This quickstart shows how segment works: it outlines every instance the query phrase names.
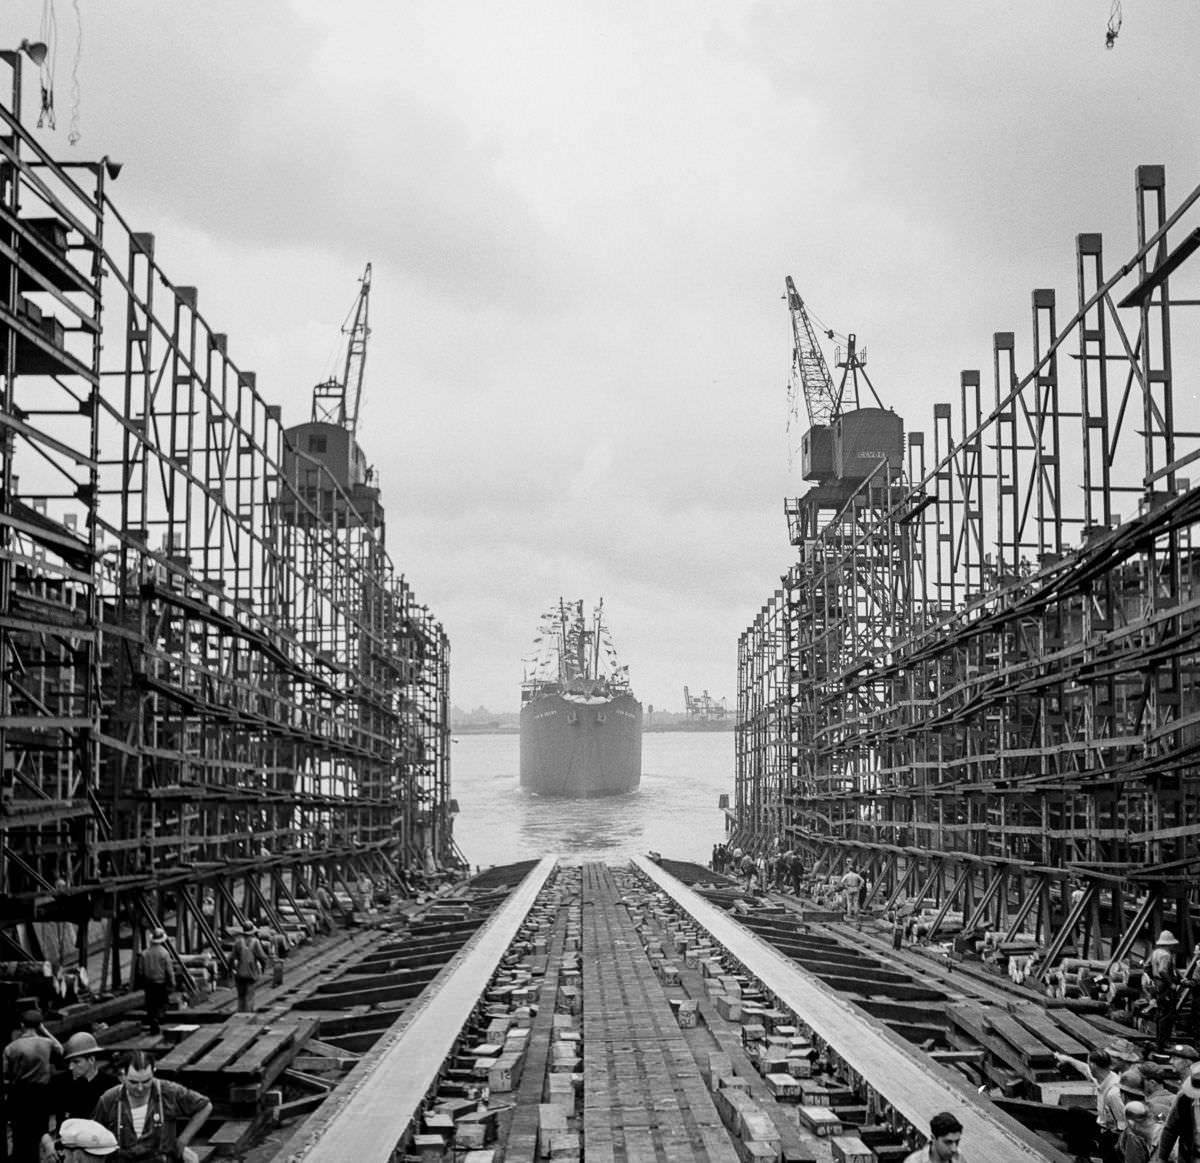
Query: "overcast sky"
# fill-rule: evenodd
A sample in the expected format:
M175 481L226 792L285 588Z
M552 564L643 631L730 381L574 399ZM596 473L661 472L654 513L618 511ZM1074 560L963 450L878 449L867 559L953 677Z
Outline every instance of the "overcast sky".
M361 441L383 485L391 556L452 636L452 698L459 706L516 709L522 664L541 612L560 596L605 599L616 644L644 703L681 710L683 685L736 700L736 643L791 561L782 499L805 488L788 464L787 381L792 351L784 275L829 326L859 335L876 388L912 429L929 431L933 402L956 396L960 368L990 368L992 332L1014 329L1027 366L1030 289L1050 285L1072 301L1074 234L1099 229L1122 259L1134 249L1133 170L1138 163L1166 163L1170 204L1200 182L1200 113L1195 80L1200 5L1193 0L1128 0L1115 49L1103 47L1111 0L977 2L608 0L485 3L243 0L82 2L82 49L72 3L56 0L55 151L71 159L111 156L125 164L111 195L133 227L157 235L157 256L174 282L199 286L201 312L290 423L307 420L312 385L336 371L341 328L368 260L374 273ZM4 44L42 35L44 0L4 0Z

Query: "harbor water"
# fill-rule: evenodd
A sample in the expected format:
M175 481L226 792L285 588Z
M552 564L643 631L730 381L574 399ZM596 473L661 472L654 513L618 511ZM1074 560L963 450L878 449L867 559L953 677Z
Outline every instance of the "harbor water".
M639 789L629 794L589 799L543 799L525 792L519 784L519 736L515 734L461 734L451 748L452 793L460 808L454 827L455 839L472 866L489 867L556 853L569 863L593 860L617 860L655 850L672 859L708 862L713 845L724 838L724 813L717 807L720 794L732 795L734 782L734 735L731 730L706 732L648 732L643 737L643 773Z

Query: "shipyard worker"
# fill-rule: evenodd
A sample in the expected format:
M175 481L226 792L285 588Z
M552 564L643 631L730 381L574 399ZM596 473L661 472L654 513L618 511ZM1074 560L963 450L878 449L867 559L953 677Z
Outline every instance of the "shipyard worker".
M1197 1136L1200 1131L1200 1120L1197 1116L1197 1108L1200 1104L1200 1063L1193 1063L1188 1076L1181 1086L1173 1102L1162 1128L1154 1160L1164 1162L1172 1157L1172 1150L1176 1149L1179 1163L1194 1163L1200 1156L1200 1146L1197 1142Z
M21 1013L19 1033L3 1050L3 1072L5 1104L12 1135L11 1163L38 1163L42 1137L48 1130L51 1111L52 1060L61 1056L63 1047L45 1028L41 1012L34 1008Z
M779 891L786 890L792 854L791 850L787 849L776 855L772 864L772 876L773 886Z
M1092 1081L1097 1091L1096 1117L1099 1152L1106 1163L1119 1158L1116 1145L1117 1139L1125 1124L1124 1105L1121 1098L1118 1075L1112 1068L1112 1059L1107 1051L1100 1049L1090 1051L1086 1063L1058 1052L1054 1054L1055 1061L1061 1066L1071 1066Z
M1180 1084L1187 1081L1193 1064L1200 1058L1200 1050L1189 1044L1177 1043L1169 1046L1160 1054L1156 1053L1155 1057L1167 1059L1162 1068L1164 1084L1170 1088L1173 1097Z
M1154 1004L1155 1032L1155 1047L1161 1050L1169 1040L1174 1023L1180 979L1175 957L1178 941L1170 930L1164 929L1160 933L1147 961L1143 976L1143 991Z
M845 910L847 914L857 920L859 913L861 891L865 886L865 880L861 874L856 871L853 862L848 862L840 883L845 897Z
M1174 1093L1166 1088L1165 1083L1166 1078L1171 1075L1170 1066L1148 1061L1140 1064L1136 1069L1142 1075L1143 1094L1140 1096L1150 1110L1153 1117L1160 1123L1164 1120L1174 1099ZM1125 1083L1123 1074L1121 1085L1124 1092Z
M792 854L789 863L789 871L793 895L799 895L801 891L802 881L804 873L804 865L802 855L797 851Z
M907 1155L903 1163L952 1163L961 1159L960 1148L963 1130L962 1124L952 1113L943 1112L934 1115L930 1122L929 1144Z
M275 931L267 927L262 927L259 932L259 938L270 959L272 974L272 985L277 987L282 985L284 969L283 962L291 948L286 936L281 932Z
M121 1068L121 1083L104 1093L93 1113L93 1119L109 1129L116 1137L118 1150L114 1157L115 1163L196 1163L198 1155L187 1146L212 1112L212 1103L205 1095L176 1083L155 1078L153 1058L143 1049L127 1054ZM178 1124L185 1120L185 1124L180 1130Z
M68 1069L54 1078L52 1086L53 1110L59 1129L67 1119L86 1119L90 1117L100 1097L120 1081L106 1064L102 1065L100 1059L103 1052L92 1033L76 1032L64 1044L64 1056Z
M1140 1100L1136 1099L1127 1103L1125 1107L1126 1126L1118 1138L1119 1159L1121 1163L1148 1163L1154 1155L1161 1129L1147 1105Z
M154 928L149 944L139 955L138 974L145 996L145 1005L150 1033L158 1033L168 1005L170 992L175 988L174 966L167 948L167 934L162 928Z
M44 1163L86 1163L114 1156L117 1150L117 1140L111 1131L93 1120L85 1118L70 1118L65 1121L59 1129L57 1136L46 1136L42 1158Z
M753 856L747 853L740 857L739 870L745 881L745 887L748 892L751 889L753 881L755 869L755 862Z
M256 981L270 964L267 953L258 937L256 927L248 921L243 926L243 932L235 939L232 952L233 969L237 991L239 1012L253 1012L255 1008Z

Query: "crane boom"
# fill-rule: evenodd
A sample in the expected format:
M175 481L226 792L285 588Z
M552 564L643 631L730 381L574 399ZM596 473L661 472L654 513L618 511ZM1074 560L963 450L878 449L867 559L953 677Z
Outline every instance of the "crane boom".
M794 341L793 360L789 384L789 395L795 404L798 396L803 395L811 426L830 424L840 411L840 393L835 390L828 368L804 304L796 289L792 277L786 276L786 296L792 323Z
M369 338L368 307L372 268L371 264L367 263L362 277L360 290L355 309L354 321L350 330L344 378L347 392L351 393L347 426L352 434L356 436L365 370L368 336Z
M365 371L367 344L369 336L368 311L372 269L371 263L367 263L360 281L360 287L355 304L342 329L348 340L345 362L341 379L331 379L318 384L313 388L312 420L335 424L345 428L356 437Z

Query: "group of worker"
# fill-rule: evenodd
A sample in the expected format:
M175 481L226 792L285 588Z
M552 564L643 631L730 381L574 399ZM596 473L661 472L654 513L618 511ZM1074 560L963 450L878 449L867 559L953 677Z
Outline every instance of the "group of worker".
M715 844L709 866L716 872L737 878L747 892L777 890L799 895L805 886L807 873L802 855L791 849L754 853L743 851L741 847ZM869 887L866 878L855 866L854 861L847 861L843 874L806 886L811 890L829 897L831 903L841 904L848 920L861 927L861 912Z
M1121 1038L1108 1047L1092 1050L1085 1061L1056 1053L1056 1062L1079 1072L1096 1087L1095 1125L1081 1124L1078 1135L1067 1146L1077 1159L1084 1160L1097 1156L1106 1163L1165 1163L1168 1159L1194 1163L1200 1158L1200 1122L1195 1115L1200 1106L1200 1050L1180 1042L1143 1058L1135 1046Z
M230 956L232 974L237 991L239 1012L254 1012L257 983L269 969L275 986L282 984L284 959L290 946L287 937L266 927L260 928L248 921L234 940ZM151 1033L159 1032L163 1017L168 1008L170 995L177 987L175 965L167 946L167 935L163 929L157 928L152 932L149 943L139 956L137 966L137 980L144 991L148 1027Z
M41 1012L32 1008L21 1015L19 1032L3 1051L4 1099L11 1135L11 1163L85 1163L92 1159L110 1158L113 1163L197 1163L189 1142L212 1113L212 1104L206 1096L172 1081L155 1078L153 1057L142 1049L123 1054L116 1074L102 1064L103 1051L92 1034L77 1032L63 1046L45 1027ZM56 1074L53 1062L65 1059L66 1072Z
M154 1075L154 1058L143 1049L123 1054L116 1073L105 1064L105 1055L92 1033L77 1032L62 1045L45 1027L42 1013L33 1007L21 1014L19 1031L3 1050L4 1111L11 1130L11 1163L84 1163L91 1158L111 1158L111 1163L194 1163L195 1157L188 1144L212 1112L212 1103L201 1093ZM247 922L235 939L229 956L240 1012L254 1012L257 983L271 969L275 985L281 984L287 938ZM164 929L154 929L136 964L136 978L144 992L148 1029L158 1033L178 978ZM55 1071L58 1061L65 1063L65 1070Z
M716 843L713 848L710 866L716 872L740 879L746 891L777 889L799 894L806 872L802 855L789 849L771 853L753 853L744 851L741 847Z

